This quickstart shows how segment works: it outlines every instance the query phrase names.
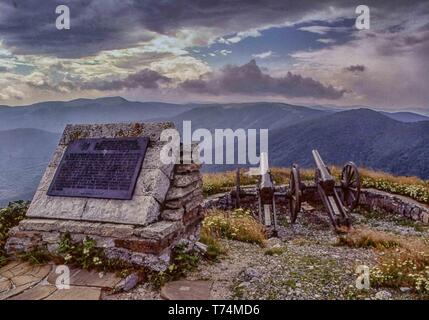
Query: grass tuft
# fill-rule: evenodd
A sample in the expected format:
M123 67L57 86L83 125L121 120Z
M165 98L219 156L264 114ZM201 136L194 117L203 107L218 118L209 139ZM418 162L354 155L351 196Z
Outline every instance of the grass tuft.
M206 217L203 222L202 231L203 234L209 234L213 237L224 238L262 245L265 243L266 235L264 226L257 221L251 214L249 210L237 209L232 212L227 212L215 209L208 212Z
M353 248L367 248L384 249L395 248L400 246L400 241L394 236L383 232L367 229L354 229L339 236L338 239L337 245L346 246Z

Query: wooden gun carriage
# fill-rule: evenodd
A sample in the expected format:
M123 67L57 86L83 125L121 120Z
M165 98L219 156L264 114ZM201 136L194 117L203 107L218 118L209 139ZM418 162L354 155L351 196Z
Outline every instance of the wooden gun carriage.
M341 227L350 227L351 223L350 218L350 212L358 205L361 188L361 182L359 172L357 166L351 161L347 162L342 169L340 183L337 184L334 177L331 173L330 169L326 166L317 150L313 150L312 154L316 165L315 174L315 188L326 210L333 227L337 230ZM260 168L251 170L250 169L249 174L258 176L257 192L258 202L258 218L265 226L274 226L274 232L277 228L276 197L279 197L279 193L275 191L275 186L274 181L268 166L268 156L264 152L261 156L261 161ZM282 195L289 205L290 220L292 224L296 221L298 214L301 210L301 205L304 193L310 188L301 182L299 166L297 164L293 164L291 169L289 183L289 189ZM239 170L237 170L236 195L238 208L240 201L240 192Z
M335 179L332 175L330 169L326 166L317 150L313 150L312 153L316 166L315 175L315 184L318 193L327 211L330 221L336 230L340 227L350 227L351 223L349 213L358 205L361 188L361 184L360 175L357 167L354 163L350 161L345 164L342 170L341 175L340 184L336 184ZM288 196L291 222L294 223L296 220L301 208L302 194L306 186L301 183L299 169L297 164L292 165Z

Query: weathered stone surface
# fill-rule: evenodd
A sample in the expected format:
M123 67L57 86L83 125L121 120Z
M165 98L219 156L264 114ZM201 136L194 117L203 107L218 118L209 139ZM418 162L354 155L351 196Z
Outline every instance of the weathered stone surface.
M186 187L181 188L179 187L171 187L167 194L166 200L168 201L173 200L180 199L185 197L197 190L202 188L202 182L203 181L199 180Z
M121 279L116 276L115 274L111 273L104 274L93 271L88 271L79 269L72 273L70 281L70 284L74 286L88 286L93 287L108 288L112 289L119 283Z
M47 196L45 190L38 190L35 195L27 212L27 217L55 218L64 219L74 219L78 220L82 218L83 213L87 200L83 198L57 197L53 197Z
M66 148L66 146L64 145L58 145L55 150L52 156L51 160L48 165L48 167L55 168L59 165L65 152Z
M173 245L181 234L183 227L181 222L160 221L143 228L136 228L135 231L136 238L114 239L115 246L119 248L124 248L133 252L152 254L159 254Z
M210 294L213 283L212 281L198 281L180 280L167 283L161 290L161 295L164 299L171 300L210 300Z
M168 268L170 260L170 256L171 252L169 250L163 251L161 255L156 255L138 252L132 252L126 248L120 247L113 247L105 249L106 256L110 259L118 259L132 264L138 266L143 266L155 271L164 271Z
M198 207L193 210L184 214L183 220L183 224L187 226L187 225L191 225L196 223L202 220L204 215L204 211L199 207Z
M101 296L101 288L81 287L70 287L70 289L57 290L52 294L45 300L100 300Z
M134 196L151 196L155 198L158 202L162 203L165 199L168 190L170 186L170 179L159 169L142 169L139 177L137 181Z
M402 196L388 193L383 191L372 189L363 189L361 193L360 202L362 204L370 207L370 208L382 210L395 214L401 215L407 218L422 222L428 224L429 206L425 205L407 197Z
M179 174L186 174L198 171L200 170L201 166L200 164L193 163L191 164L177 164L175 167L175 172Z
M160 205L152 196L134 196L132 201L98 199L88 199L87 204L83 213L82 218L84 220L91 221L104 222L123 223L137 225L148 225L157 219L160 213Z
M176 187L186 187L202 179L201 173L198 171L187 174L176 174L174 178L173 185Z
M10 290L13 286L12 282L8 279L4 279L0 278L0 293Z
M12 255L16 253L30 250L35 248L39 246L42 240L42 238L40 234L36 232L19 231L18 227L13 227L9 232L9 237L6 243L5 248L8 254Z
M204 199L203 195L197 193L197 195L194 195L191 200L186 203L185 206L185 211L188 212L193 210L199 206L203 203Z
M184 212L185 211L184 208L179 208L181 209L167 209L163 210L161 214L161 218L164 220L173 221L178 221L182 220Z
M40 278L29 275L20 275L22 276L17 276L12 278L12 282L17 286L21 286L33 283L36 283L40 281L41 280Z
M136 287L140 280L139 275L136 273L132 273L125 278L120 281L121 282L117 284L115 288L115 291L122 291L127 292L131 290L135 287Z
M45 171L44 175L43 175L39 185L38 188L39 191L43 191L47 192L54 177L56 172L57 167L49 166L48 166Z
M134 227L133 225L103 223L80 221L64 220L64 221L45 219L28 219L22 221L19 226L19 230L50 232L58 232L63 233L68 232L72 233L85 234L89 236L94 235L105 237L124 237L133 235Z
M160 123L126 123L104 124L76 125L67 125L64 131L64 133L60 141L60 145L67 145L73 140L85 138L98 138L102 137L105 138L128 137L142 137L146 136L150 138L151 141L160 141L161 132L165 129L174 128L174 124L170 122L164 122Z
M136 228L133 233L140 238L150 239L161 240L169 236L175 232L180 228L181 224L179 222L162 221L155 223L143 228Z
M142 165L142 169L160 169L168 178L172 178L174 173L174 169L175 165L174 162L170 163L164 163L161 159L161 151L164 145L159 143L152 147L148 148ZM180 156L175 154L173 160Z
M28 283L26 284L21 286L15 287L7 291L0 293L0 300L3 300L8 299L19 294L23 292L29 288L35 285L35 283Z
M12 300L42 300L46 298L58 289L54 286L50 285L39 285L37 286L27 290L26 291L11 298L9 299Z

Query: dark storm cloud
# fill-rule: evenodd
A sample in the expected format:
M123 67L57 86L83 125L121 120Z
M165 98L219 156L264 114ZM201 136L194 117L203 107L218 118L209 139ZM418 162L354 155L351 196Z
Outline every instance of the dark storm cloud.
M306 77L288 72L286 76L282 77L273 77L267 74L263 73L254 60L242 66L228 66L224 68L217 74L213 73L196 80L189 80L185 81L180 85L182 89L194 93L204 93L216 95L227 94L267 95L278 95L288 97L307 97L333 99L341 98L344 94L346 90L338 90L331 86L326 86L312 78Z
M138 88L153 89L157 89L161 83L169 83L171 79L158 73L158 72L149 69L145 69L133 74L132 74L123 79L119 80L107 81L96 81L89 83L84 84L81 89L109 90L114 90L131 89Z
M332 0L328 1L270 0L173 0L167 1L151 0L64 0L59 3L55 0L3 0L0 4L0 37L5 45L15 53L26 54L47 54L62 57L80 57L95 54L102 50L132 47L138 43L150 39L144 30L154 31L159 33L172 34L181 28L189 28L202 26L221 30L229 34L268 24L297 21L309 13L321 12L331 7L340 8L351 7L350 15L354 15L353 6L359 5L358 1L348 1ZM55 7L61 3L69 6L71 14L71 29L58 31L55 27ZM393 6L392 1L378 1L369 6L383 7L389 12ZM422 2L423 0L415 1L394 1L396 11L405 5L412 6L412 2Z
M352 65L347 67L346 66L345 71L354 73L359 72L364 72L366 69L367 68L363 65Z

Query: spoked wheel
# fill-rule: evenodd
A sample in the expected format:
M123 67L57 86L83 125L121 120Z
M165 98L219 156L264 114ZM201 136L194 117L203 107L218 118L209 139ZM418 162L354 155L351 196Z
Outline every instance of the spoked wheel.
M358 205L361 189L361 181L358 169L355 163L351 162L347 162L343 168L341 176L341 181L342 195L343 205L350 211L354 209Z
M299 167L296 163L292 167L289 181L290 195L289 203L291 223L295 222L298 214L301 209L301 185Z

